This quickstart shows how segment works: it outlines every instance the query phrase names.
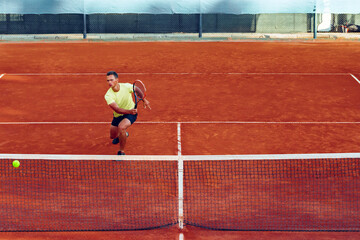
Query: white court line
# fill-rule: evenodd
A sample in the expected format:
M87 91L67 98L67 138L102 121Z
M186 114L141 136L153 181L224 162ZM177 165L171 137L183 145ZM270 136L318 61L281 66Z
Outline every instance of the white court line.
M126 160L133 161L137 160L139 161L146 160L169 161L178 161L178 157L175 155L121 155L123 156L115 155L89 155L55 154L0 154L0 159L28 159L59 160L65 160L63 159L70 160L102 160L106 161L119 160Z
M241 155L182 155L182 161L197 161L201 160L205 161L220 160L267 160L310 159L317 159L350 158L360 158L360 153L355 152L351 153L321 153L299 154L263 154ZM0 154L0 159L28 159L61 160L106 160L146 160L169 161L179 161L178 156L174 155L127 155L123 156L115 155L86 155L54 154Z
M360 84L360 82L353 74L349 73L356 81Z
M320 121L318 122L314 121L294 122L266 121L190 121L186 122L164 121L151 121L147 122L135 122L138 124L360 124L360 122L340 122ZM75 124L73 125L82 124L110 124L110 122L0 122L0 125L52 125L50 124L68 125Z
M184 174L183 176L184 170L184 166L182 158L181 139L181 124L179 121L177 124L177 131L178 151L178 216L179 228L183 230L184 214L184 188L183 184Z
M130 73L118 73L118 75L207 75L261 75L310 75L308 76L315 75L348 75L348 73L270 73L272 72L264 73L258 73L252 72L254 73L242 72L188 72L167 72L169 73L163 72L157 72L153 73L149 72L139 73L134 73L128 72ZM106 75L106 73L7 73L7 75L18 76L69 76L73 75L77 76L82 75Z
M177 124L177 133L178 149L178 155L180 158L182 153L181 144L181 124L179 121Z
M241 155L183 155L183 161L188 161L201 160L205 161L218 160L278 160L301 159L317 159L350 158L360 158L360 153L355 152L353 153L321 153L299 154L263 154Z
M0 75L0 80L4 75L5 77L5 73Z
M106 75L106 73L10 73L6 75L17 76L50 76L62 76L79 75ZM118 74L120 74L119 72Z

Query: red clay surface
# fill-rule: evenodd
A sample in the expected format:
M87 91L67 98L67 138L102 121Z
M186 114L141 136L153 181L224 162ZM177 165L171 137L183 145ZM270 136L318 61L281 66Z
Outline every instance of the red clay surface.
M205 154L223 155L228 154L282 154L295 153L299 154L304 153L327 153L358 152L360 148L359 147L360 136L353 132L360 132L360 124L298 124L294 123L282 124L273 123L265 124L254 124L248 123L246 124L182 124L182 128L184 133L182 137L182 144L183 154L187 155L198 154L200 155Z
M109 129L110 123L104 123L102 124L59 124L7 125L0 125L0 135L3 140L0 144L0 152L5 153L16 153L29 154L33 153L54 154L79 154L112 155L117 154L118 146L112 144L109 135ZM130 136L127 142L127 154L137 155L141 154L152 155L173 155L177 153L177 132L176 125L166 124L137 124L137 126L129 129ZM140 144L136 139L143 139L144 141Z
M139 78L146 84L153 111L141 110L138 121L147 122L175 121L174 123L138 124L131 127L127 150L127 154L177 154L177 122L200 121L236 121L248 123L209 123L181 123L183 154L256 154L291 153L360 152L360 138L357 133L360 129L360 84L347 73L353 73L358 79L360 42L260 42L254 43L234 42L182 43L169 42L103 43L36 43L0 44L0 74L7 73L0 81L0 122L13 122L0 125L0 153L114 154L118 151L116 146L112 146L108 137L108 129L111 118L111 112L103 97L107 89L105 73L111 70L129 74L120 74L120 81L131 82ZM208 231L189 227L185 232L185 239L239 239L253 237L261 239L359 239L359 233L261 233ZM75 237L82 239L92 239L136 238L130 234L146 239L146 232L91 233L0 233L0 239L51 239L69 239ZM148 233L158 239L169 233L166 239L178 239L178 230L160 229ZM18 124L14 122L93 122L89 124ZM104 73L85 75L49 75L45 73Z
M182 123L182 136L183 154L255 154L357 152L360 148L360 138L353 134L360 129L360 85L351 75L247 75L209 74L189 75L173 74L164 76L147 74L141 77L147 84L153 110L149 111L140 108L139 122L155 122L137 124L129 129L130 135L127 148L128 154L177 154L177 122L211 122L202 124ZM107 87L103 75L77 76L41 76L5 75L0 82L4 90L1 96L1 121L14 124L0 125L0 135L3 140L0 145L0 151L4 153L88 154L115 154L118 147L111 145L109 137L109 126L112 114L103 97ZM68 122L57 124L16 124L16 122ZM122 81L131 82L136 76L128 74L120 77ZM225 123L233 120L237 123ZM214 121L223 123L210 123Z

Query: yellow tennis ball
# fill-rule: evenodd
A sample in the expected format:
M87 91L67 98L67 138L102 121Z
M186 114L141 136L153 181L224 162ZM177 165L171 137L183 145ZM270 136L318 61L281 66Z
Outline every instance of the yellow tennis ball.
M20 166L20 162L18 160L14 160L12 163L13 167L18 168Z

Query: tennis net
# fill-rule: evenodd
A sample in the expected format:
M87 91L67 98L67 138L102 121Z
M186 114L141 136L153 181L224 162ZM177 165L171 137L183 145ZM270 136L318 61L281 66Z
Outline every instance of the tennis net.
M211 229L226 230L293 231L360 231L360 154L304 154L282 155L164 156L102 156L80 155L28 155L0 154L0 231L77 231L100 230L127 230L148 229L179 224L192 225ZM21 160L20 168L14 168L11 163L15 159Z

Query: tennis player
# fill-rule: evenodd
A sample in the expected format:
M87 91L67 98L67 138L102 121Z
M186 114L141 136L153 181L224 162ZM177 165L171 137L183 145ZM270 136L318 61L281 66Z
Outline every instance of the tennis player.
M106 102L113 111L113 118L110 129L110 138L113 139L112 143L116 144L120 143L120 150L118 151L118 155L125 155L124 151L128 134L127 129L136 121L138 114L134 101L132 97L133 89L133 85L129 83L119 83L118 79L118 75L115 71L111 71L107 73L107 81L110 87L108 91L106 92L105 97ZM149 101L147 99L143 99L144 103L144 108L148 108L151 109Z

